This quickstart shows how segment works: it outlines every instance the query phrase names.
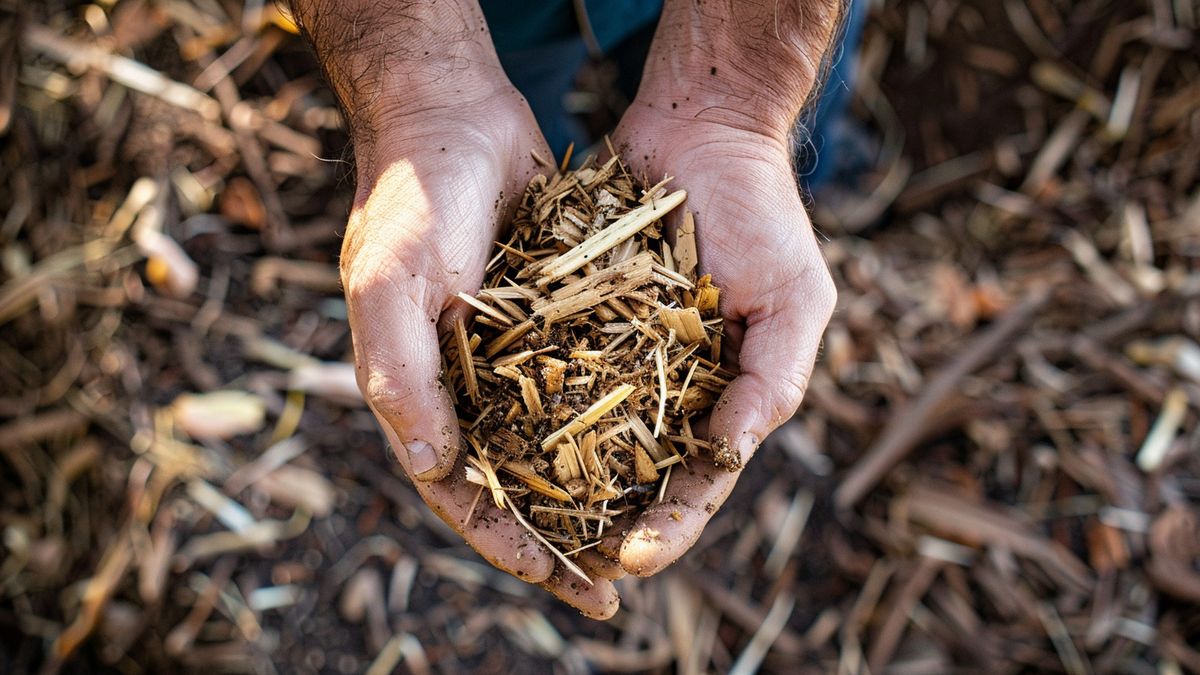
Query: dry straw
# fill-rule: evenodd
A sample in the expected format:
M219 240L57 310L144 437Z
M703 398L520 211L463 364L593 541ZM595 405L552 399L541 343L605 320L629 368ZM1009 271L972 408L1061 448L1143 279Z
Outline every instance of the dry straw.
M692 420L709 410L733 374L719 366L722 322L717 311L719 291L707 275L698 277L694 222L689 212L681 215L674 248L663 235L663 218L685 202L686 192L667 190L668 179L650 187L634 179L617 155L602 164L590 157L580 169L535 177L524 192L506 242L498 243L479 294L459 297L476 311L470 323L459 320L443 342L446 372L469 451L467 478L502 509L508 509L578 575L570 556L599 540L616 517L638 511L661 497L673 467L709 445L692 435Z

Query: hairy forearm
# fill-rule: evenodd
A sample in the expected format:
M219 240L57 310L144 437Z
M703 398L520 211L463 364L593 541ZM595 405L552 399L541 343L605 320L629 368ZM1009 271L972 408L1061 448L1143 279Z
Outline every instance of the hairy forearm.
M786 137L815 86L825 53L838 27L846 0L711 0L702 3L691 0L667 0L647 63L642 93L651 105L668 106L676 116L714 122L782 138Z
M436 2L397 0L287 0L303 35L309 40L359 142L376 134L380 125L405 115L460 105L465 97L484 98L506 82L477 0L443 0Z

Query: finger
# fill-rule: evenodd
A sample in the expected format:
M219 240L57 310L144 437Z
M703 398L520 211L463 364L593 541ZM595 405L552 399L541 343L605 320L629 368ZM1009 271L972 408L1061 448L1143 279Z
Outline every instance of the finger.
M615 556L610 558L592 548L579 553L575 558L575 562L592 577L597 576L614 581L623 578L628 573L621 566Z
M717 464L732 470L741 469L763 438L795 413L803 399L819 348L821 336L832 312L837 293L822 263L814 272L802 275L798 280L778 290L774 302L769 301L762 309L748 314L739 357L740 373L725 390L712 411L708 437L714 446L714 458Z
M531 537L510 515L501 511L488 499L476 499L477 487L465 482L463 462L455 463L459 441L456 418L452 404L439 379L441 365L435 327L428 313L384 276L382 282L359 286L349 293L358 378L368 404L379 420L403 470L412 477L421 497L439 517L464 537L468 544L493 565L524 580L535 582L548 578L555 562L551 554ZM470 506L478 501L477 510L472 518ZM410 277L410 283L421 283L420 277Z
M619 563L622 546L626 537L630 532L635 521L631 520L624 520L619 522L615 521L612 527L607 530L595 550L600 555L611 561Z
M674 562L695 543L709 520L728 495L736 481L736 474L720 469L707 460L697 458L689 461L688 470L677 464L663 501L652 505L645 510L620 542L619 559L622 567L630 573L639 576L652 576Z
M641 576L653 575L675 561L694 544L711 518L730 493L743 466L751 458L763 438L795 413L803 397L824 329L834 305L836 293L823 267L809 278L802 276L799 284L780 289L778 300L748 315L741 353L741 374L731 382L714 408L709 423L709 438L713 446L712 461L700 458L685 469L677 466L662 502L646 509L622 544L619 556L624 569Z
M346 293L355 354L357 380L365 398L383 425L393 430L397 438L395 449L403 458L402 464L411 477L419 481L438 480L446 476L454 465L460 441L453 404L440 379L442 364L433 311L412 298L428 297L430 289L422 276L410 276L404 280L404 289L390 275L403 274L403 268L378 271L371 275L352 275Z
M444 481L413 481L418 493L435 514L461 535L471 547L492 565L527 582L536 583L546 580L554 570L556 561L552 554L513 518L512 514L498 509L487 494L480 495L478 486L465 482L465 461L459 460ZM384 427L385 434L393 445L399 441L391 429ZM402 453L397 453L403 469L407 460Z
M601 577L594 577L592 585L559 566L551 577L540 585L562 601L576 608L586 617L599 620L607 620L615 614L619 606L619 596L611 580Z

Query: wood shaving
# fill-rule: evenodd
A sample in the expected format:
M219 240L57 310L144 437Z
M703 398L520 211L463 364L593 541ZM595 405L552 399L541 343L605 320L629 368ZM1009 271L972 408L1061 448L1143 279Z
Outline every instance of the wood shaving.
M685 212L673 251L663 235L663 218L684 203L686 192L669 190L669 178L654 185L634 179L618 157L598 166L593 157L576 170L532 179L517 210L507 241L498 243L481 292L460 298L478 312L468 325L458 321L444 343L449 389L455 394L462 431L467 437L472 481L487 489L560 556L574 553L597 541L614 516L639 511L660 496L670 467L706 445L691 438L691 420L707 413L732 375L711 358L723 325L718 310L719 291L708 276L697 277L693 218Z

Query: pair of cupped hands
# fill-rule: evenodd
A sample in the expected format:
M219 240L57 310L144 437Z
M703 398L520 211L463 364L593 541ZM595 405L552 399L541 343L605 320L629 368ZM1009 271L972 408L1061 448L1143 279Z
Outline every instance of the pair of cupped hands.
M455 294L478 292L498 234L531 177L548 171L533 158L552 156L526 102L500 72L479 81L455 81L442 96L423 96L425 103L372 120L369 133L355 138L357 189L342 249L341 274L348 306L359 384L402 466L426 504L491 564L525 581L538 584L592 618L608 618L618 609L619 597L613 582L628 573L646 577L663 570L691 547L739 477L699 456L671 477L664 503L613 529L609 538L576 558L594 581L591 585L565 570L550 552L530 538L514 517L485 499L476 500L477 486L467 483L456 413L442 381L438 334L470 309ZM820 252L794 176L786 128L768 129L672 106L674 93L646 82L611 138L633 171L653 182L672 175L671 188L688 191L684 207L694 213L701 272L710 274L722 291L720 310L725 320L724 361L738 372L707 422L709 438L727 438L746 464L767 434L795 412L805 391L822 333L835 304L835 289Z

